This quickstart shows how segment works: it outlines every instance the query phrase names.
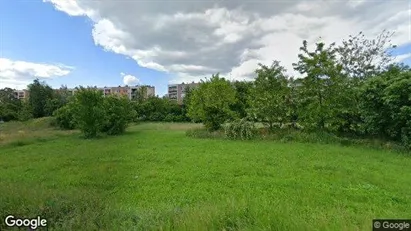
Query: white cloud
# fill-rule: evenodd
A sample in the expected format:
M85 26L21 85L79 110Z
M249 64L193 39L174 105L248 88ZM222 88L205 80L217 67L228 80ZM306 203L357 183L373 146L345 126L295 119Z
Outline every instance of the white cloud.
M61 64L51 64L35 63L23 61L15 61L8 59L4 58L0 58L0 88L8 87L21 89L26 87L32 80L36 78L43 79L49 79L64 76L68 74L75 68Z
M123 76L123 83L127 85L132 85L140 83L140 80L136 77L132 75L121 73L121 76Z
M409 58L411 58L411 53L407 54L404 54L396 56L395 57L393 61L397 62L401 62Z
M99 1L79 0L75 1L55 0L44 0L53 4L55 8L73 16L87 16L95 22L92 33L95 44L102 47L106 50L132 58L141 66L169 73L175 82L197 80L217 72L230 76L235 79L242 79L252 76L259 62L269 65L276 58L287 68L289 74L296 75L291 64L297 61L299 48L305 38L312 45L321 36L325 43L338 42L361 31L367 36L374 37L385 28L396 32L392 40L397 45L402 45L410 42L409 19L408 1L369 1L361 0L339 1L263 1L251 2L247 0L224 1Z

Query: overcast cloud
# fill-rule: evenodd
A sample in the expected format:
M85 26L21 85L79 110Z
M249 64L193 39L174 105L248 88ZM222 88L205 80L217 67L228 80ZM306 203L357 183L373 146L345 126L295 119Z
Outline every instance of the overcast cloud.
M320 36L326 42L338 42L352 34L362 31L369 37L374 37L384 29L397 32L392 41L399 46L410 42L410 13L409 2L405 0L358 1L263 1L240 0L216 1L191 1L187 0L181 1L136 1L43 0L54 4L55 8L72 16L87 16L94 22L93 36L95 44L109 51L127 56L135 60L141 66L169 73L176 77L172 82L179 82L197 80L213 73L219 72L233 79L243 79L251 76L259 62L269 65L273 59L279 60L293 75L292 63L296 61L299 47L304 39L313 44Z

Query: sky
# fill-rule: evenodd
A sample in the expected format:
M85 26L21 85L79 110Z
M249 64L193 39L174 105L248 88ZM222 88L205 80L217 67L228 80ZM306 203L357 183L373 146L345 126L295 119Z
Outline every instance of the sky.
M368 38L374 38L385 29L395 33L391 41L399 47L394 52L396 61L411 65L411 0L347 0L343 1L331 0L290 1L280 0L228 0L224 1L208 0L106 0L102 1L78 0L0 0L0 88L7 87L23 89L37 77L55 88L65 85L69 87L84 86L153 85L160 96L167 93L167 84L197 81L214 73L219 73L231 80L243 80L252 78L259 63L270 65L273 60L279 60L286 68L290 75L297 75L291 65L298 60L299 47L305 39L312 46L321 38L325 43L338 42L362 31Z

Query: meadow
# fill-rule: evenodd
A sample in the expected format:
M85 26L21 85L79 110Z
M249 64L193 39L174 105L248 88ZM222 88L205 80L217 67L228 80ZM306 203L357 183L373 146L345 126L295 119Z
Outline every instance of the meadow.
M371 230L373 218L410 218L411 198L411 157L394 151L378 150L357 146L346 147L342 145L268 141L233 141L217 139L200 139L185 136L186 130L201 126L197 124L173 123L144 123L131 126L124 135L97 138L87 140L80 138L80 133L60 131L49 126L46 119L0 124L0 204L1 230L6 229L3 220L7 214L23 217L45 217L48 221L48 230L260 230Z

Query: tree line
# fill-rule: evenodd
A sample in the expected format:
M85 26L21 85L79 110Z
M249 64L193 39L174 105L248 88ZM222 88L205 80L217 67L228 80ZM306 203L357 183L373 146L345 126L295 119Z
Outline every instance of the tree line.
M306 131L324 131L340 136L377 138L400 142L405 146L411 149L411 70L408 66L394 62L391 53L395 46L390 43L392 33L384 31L374 39L366 39L363 33L350 37L338 46L334 43L328 45L323 42L314 43L314 49L309 49L307 41L303 41L297 63L293 63L293 68L300 74L299 78L288 76L286 70L278 61L274 61L270 66L259 64L254 81L231 83L217 74L205 81L193 92L188 109L188 114L191 119L202 121L209 131L215 131L221 129L224 124L229 124L226 128L226 133L238 137L247 134L252 134L255 122L263 123L269 132L274 132L278 129L286 127Z
M54 116L59 127L66 129L78 128L88 137L93 137L100 133L115 134L123 133L129 122L148 121L186 122L202 122L209 131L220 130L226 123L231 130L226 133L235 135L237 133L252 134L256 122L262 123L270 133L278 129L285 128L299 129L305 131L326 131L340 136L373 137L401 142L405 147L411 147L411 68L402 64L393 63L393 57L390 52L396 47L389 42L393 34L385 30L374 39L367 39L362 32L343 41L339 45L316 42L311 50L307 41L303 41L297 61L293 66L300 76L289 76L286 69L276 60L270 65L259 64L253 81L239 81L231 82L217 74L201 82L197 89L186 89L186 94L182 106L166 98L152 97L136 97L131 100L118 96L104 97L97 89L80 87L73 97L64 86L58 91L53 91L46 83L36 80L28 86L29 96L28 100L18 100L14 97L12 89L7 88L0 90L0 117L5 121Z

